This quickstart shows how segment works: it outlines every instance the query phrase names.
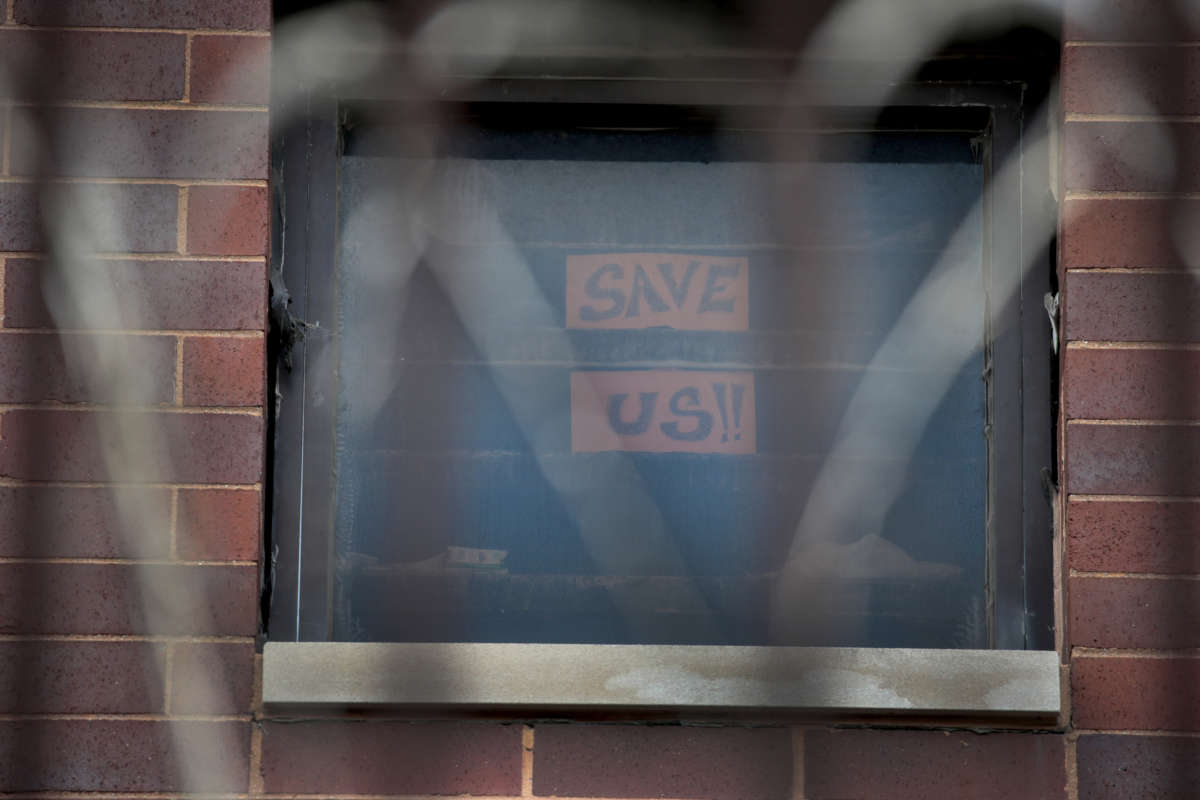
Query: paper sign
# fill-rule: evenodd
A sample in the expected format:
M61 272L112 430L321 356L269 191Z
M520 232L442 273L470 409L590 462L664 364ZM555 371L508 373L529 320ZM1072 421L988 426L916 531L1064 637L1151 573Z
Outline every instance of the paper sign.
M566 324L568 328L601 329L638 329L654 327L667 327L684 330L740 331L748 329L748 259L739 257L723 257L666 253L615 253L609 254L568 255L566 267Z
M577 452L617 451L750 454L756 452L754 377L750 372L671 370L638 370L634 371L580 371L571 373L571 407L572 451Z

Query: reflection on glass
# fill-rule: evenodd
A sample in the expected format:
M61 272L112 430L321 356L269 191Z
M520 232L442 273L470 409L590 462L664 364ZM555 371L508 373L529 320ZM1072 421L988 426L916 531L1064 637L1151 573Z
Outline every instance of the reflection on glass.
M964 141L933 148L882 137L862 161L779 163L735 146L727 152L693 134L566 132L476 134L461 151L436 160L350 150L341 160L341 247L337 273L338 365L335 640L834 645L984 647L987 467L981 167ZM941 263L961 277L970 327L923 327L922 339L880 350L912 299ZM804 531L800 523L823 468L867 508L881 502L876 523L850 509ZM878 438L846 416L869 371L873 414L895 417ZM931 365L925 356L940 335L967 341L970 359Z

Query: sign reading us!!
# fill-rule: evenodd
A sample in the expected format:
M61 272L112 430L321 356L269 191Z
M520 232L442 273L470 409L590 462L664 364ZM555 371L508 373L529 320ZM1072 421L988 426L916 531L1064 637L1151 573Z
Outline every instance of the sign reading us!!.
M754 375L747 372L673 370L634 370L630 371L583 371L571 373L571 407L572 451L577 452L598 452L607 451L753 454L756 450Z
M610 253L566 256L566 326L577 329L635 329L665 327L688 330L739 331L748 329L748 262L746 258L706 256L666 253Z

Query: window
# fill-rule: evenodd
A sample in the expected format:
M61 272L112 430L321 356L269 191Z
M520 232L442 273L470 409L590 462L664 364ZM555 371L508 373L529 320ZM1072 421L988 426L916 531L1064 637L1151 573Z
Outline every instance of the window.
M267 699L528 706L840 707L854 710L1058 713L1051 605L1049 505L1041 498L1040 471L1051 464L1050 342L1041 300L1050 270L1025 258L1022 238L1034 235L1026 175L1034 166L1020 139L1025 110L1021 84L918 82L892 91L884 112L856 107L853 86L818 118L761 97L771 82L546 79L520 75L477 82L453 97L418 100L310 93L311 115L282 138L276 164L284 191L275 289L291 292L296 341L281 338L272 535L278 548L266 665ZM888 688L922 670L936 688ZM403 666L441 664L420 678Z

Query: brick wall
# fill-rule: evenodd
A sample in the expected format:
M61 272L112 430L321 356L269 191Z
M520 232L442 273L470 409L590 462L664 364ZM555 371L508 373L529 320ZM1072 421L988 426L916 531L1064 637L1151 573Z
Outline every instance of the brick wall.
M1189 797L1200 787L1200 630L1195 621L1200 605L1200 400L1198 283L1187 267L1196 263L1200 128L1194 122L1200 111L1200 19L1188 4L1075 1L1077 12L1068 17L1062 68L1063 127L1061 250L1067 345L1062 359L1065 468L1067 567L1066 639L1071 668L1072 730L1068 736L1073 788L1080 798Z
M267 222L267 105L270 4L267 0L166 0L162 2L8 0L0 5L0 51L3 55L3 156L0 175L0 788L4 792L247 792L250 781L262 498ZM37 212L43 185L85 205L79 221L86 257L70 259ZM82 293L60 308L43 286L66 261ZM139 459L123 466L111 460L133 420ZM99 363L116 353L118 369L95 381L77 368L80 361Z
M1063 798L1192 797L1200 781L1200 534L1200 326L1190 254L1176 235L1197 227L1200 23L1125 0L1070 0L1063 60L1061 282L1064 298L1062 454L1066 544L1064 660L1070 667L1066 732L899 730L780 725L707 727L428 721L393 718L279 718L257 708L255 656L262 502L267 142L268 0L0 0L0 51L35 67L4 88L0 210L0 792L141 794L491 796L726 798ZM132 224L99 227L81 275L120 289L112 307L48 307L41 284L55 268L37 212L37 175L92 202L93 213ZM105 448L131 413L155 432L138 462L114 473ZM116 386L83 378L69 361L115 351L137 366ZM168 585L188 602L159 604L146 593ZM56 133L51 153L38 153L46 129Z

